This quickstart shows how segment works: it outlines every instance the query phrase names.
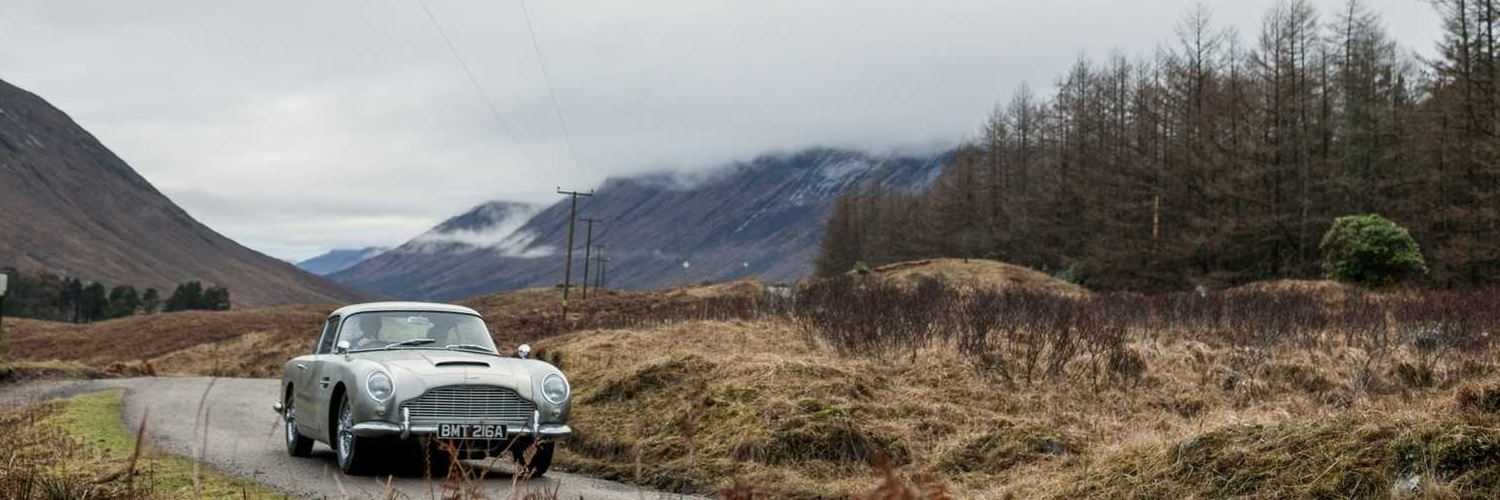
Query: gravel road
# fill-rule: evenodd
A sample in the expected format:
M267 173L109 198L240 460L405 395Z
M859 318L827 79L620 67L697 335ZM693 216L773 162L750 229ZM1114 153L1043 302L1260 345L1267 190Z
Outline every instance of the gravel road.
M111 388L126 389L121 417L128 429L136 429L145 417L149 441L158 448L187 457L198 457L222 471L305 498L379 498L386 485L374 478L345 476L337 469L331 449L318 443L311 458L292 458L285 453L281 420L269 407L276 399L277 381L264 379L140 378L90 381L43 381L0 387L0 409L16 404L69 396ZM515 482L508 463L491 468L481 489L488 497L502 499L532 490L558 488L558 498L594 500L688 498L683 496L642 490L633 486L553 470L544 478ZM440 486L421 479L396 477L391 485L410 499L441 498ZM207 425L195 425L201 399ZM207 449L200 453L198 449L205 438L202 429L207 429ZM483 467L482 463L470 462L471 467Z

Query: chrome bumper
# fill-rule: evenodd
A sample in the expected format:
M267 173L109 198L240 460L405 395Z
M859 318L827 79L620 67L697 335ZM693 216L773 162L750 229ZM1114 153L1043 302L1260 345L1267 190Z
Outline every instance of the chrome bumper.
M355 434L362 437L397 437L405 439L415 435L420 437L437 434L437 426L411 425L409 411L403 409L401 423L378 421L372 421L356 424L353 429ZM524 426L506 426L506 438L519 437L530 437L544 439L559 440L568 438L573 433L569 426L561 424L538 424L540 414L534 411L531 422Z

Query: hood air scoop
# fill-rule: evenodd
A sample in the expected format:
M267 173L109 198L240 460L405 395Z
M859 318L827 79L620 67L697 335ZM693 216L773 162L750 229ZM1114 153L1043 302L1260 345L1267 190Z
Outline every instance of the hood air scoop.
M435 363L435 367L489 367L489 363L478 361L441 361Z

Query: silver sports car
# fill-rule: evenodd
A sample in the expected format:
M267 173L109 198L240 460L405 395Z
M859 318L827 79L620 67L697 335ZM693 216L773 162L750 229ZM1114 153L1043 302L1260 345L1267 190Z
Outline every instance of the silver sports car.
M452 305L406 302L356 304L336 310L328 318L312 353L289 360L283 368L281 399L273 408L284 417L287 451L293 456L308 457L315 440L328 443L336 453L339 467L349 474L385 473L391 464L426 465L434 475L445 475L450 458L471 459L510 453L522 472L534 477L543 475L551 463L554 442L569 436L570 387L567 378L553 365L529 358L529 347L521 344L514 357L500 355L481 316L472 309Z

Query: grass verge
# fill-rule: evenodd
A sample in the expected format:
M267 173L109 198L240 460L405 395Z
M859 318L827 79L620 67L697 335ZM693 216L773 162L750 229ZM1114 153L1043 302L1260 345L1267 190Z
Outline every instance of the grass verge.
M175 498L237 498L260 499L285 498L284 494L253 483L200 467L195 481L195 469L192 461L143 446L137 448L137 434L125 428L119 419L122 390L110 390L57 401L38 404L0 413L0 451L0 489L7 498L97 498L129 500Z
M0 362L0 384L42 379L70 378L75 379L87 379L102 378L108 375L104 370L78 363L52 360L43 361L20 361Z

